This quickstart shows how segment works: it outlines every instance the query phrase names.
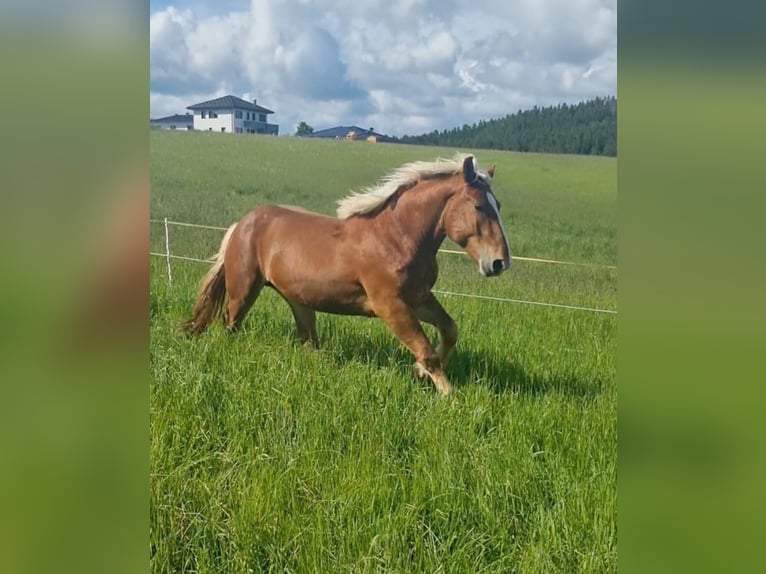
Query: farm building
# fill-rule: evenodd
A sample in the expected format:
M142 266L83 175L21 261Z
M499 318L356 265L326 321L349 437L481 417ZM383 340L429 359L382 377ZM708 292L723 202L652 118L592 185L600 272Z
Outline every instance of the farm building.
M191 105L186 108L193 111L193 125L195 130L212 131L230 133L271 134L278 135L279 125L268 123L267 116L275 112L257 104L255 99L251 102L232 95L227 95L215 99Z
M173 115L155 119L150 119L150 129L184 130L193 130L193 115L186 113L188 114L175 114Z
M315 131L303 137L342 139L355 141L382 142L392 142L397 141L393 138L376 132L372 129L364 129L357 126L338 126L336 127Z

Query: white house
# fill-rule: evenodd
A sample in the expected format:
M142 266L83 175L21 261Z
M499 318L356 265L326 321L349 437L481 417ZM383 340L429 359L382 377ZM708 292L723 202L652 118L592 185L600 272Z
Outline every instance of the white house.
M278 135L279 125L267 123L267 115L275 112L257 104L256 99L251 102L231 95L221 97L186 107L193 112L193 125L195 130L212 131L230 133L274 134Z

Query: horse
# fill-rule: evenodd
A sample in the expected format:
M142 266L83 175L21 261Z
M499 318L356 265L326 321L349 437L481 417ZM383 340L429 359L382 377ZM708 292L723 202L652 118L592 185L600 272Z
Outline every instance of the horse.
M500 203L490 188L496 167L479 170L474 155L458 154L453 158L407 163L385 175L377 184L339 199L336 218L292 206L262 204L227 229L213 264L202 280L192 317L182 325L187 332L199 335L220 315L227 330L237 331L265 285L276 290L291 308L300 342L319 347L316 325L316 312L380 318L413 355L415 374L430 379L438 391L446 395L453 390L444 369L457 340L457 325L431 291L438 277L437 251L447 236L471 257L484 277L498 276L511 266L511 253L500 213ZM434 325L439 331L439 346L435 349L424 332L420 321Z

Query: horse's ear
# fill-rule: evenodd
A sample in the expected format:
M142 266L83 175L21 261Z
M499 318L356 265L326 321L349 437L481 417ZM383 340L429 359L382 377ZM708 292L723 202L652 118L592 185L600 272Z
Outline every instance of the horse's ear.
M495 170L495 166L494 165L490 165L486 170L490 177L494 177Z
M471 184L475 182L478 178L475 167L475 161L474 156L467 156L463 163L463 172L466 183Z

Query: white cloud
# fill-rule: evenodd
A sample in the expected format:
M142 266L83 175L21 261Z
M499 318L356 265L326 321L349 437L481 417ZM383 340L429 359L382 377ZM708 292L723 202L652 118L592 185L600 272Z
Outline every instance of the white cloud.
M232 8L232 3L205 2L179 3L151 13L151 108L153 116L182 112L186 105L226 93L254 99L276 111L273 120L281 124L281 133L292 133L298 121L306 121L317 129L339 124L371 125L381 132L397 135L443 129L511 113L525 107L575 101L616 93L616 0L368 0L360 3L343 0L253 0L248 8Z
M458 48L456 41L450 33L445 30L440 30L423 39L423 42L413 48L412 53L414 64L417 69L432 70L438 70L441 64L445 64L449 65L453 60Z
M487 88L487 84L481 82L476 79L472 72L472 70L478 66L479 62L475 60L471 60L466 63L458 63L456 66L456 70L461 80L461 85L476 93L480 92Z

